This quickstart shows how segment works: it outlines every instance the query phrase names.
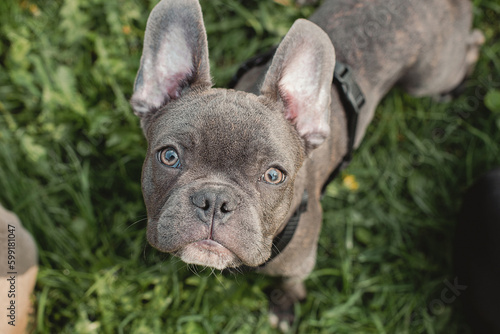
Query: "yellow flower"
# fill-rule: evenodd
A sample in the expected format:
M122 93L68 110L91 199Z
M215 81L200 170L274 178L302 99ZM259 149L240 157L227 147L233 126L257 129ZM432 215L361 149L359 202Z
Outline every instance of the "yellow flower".
M273 1L284 6L289 6L291 5L291 1L289 0L275 0Z
M343 176L343 185L349 189L349 190L354 191L358 190L359 186L359 185L354 175L347 174Z
M129 35L131 31L131 27L128 25L126 25L122 27L122 30L125 35Z
M29 11L35 16L39 16L41 14L40 10L36 4L29 4Z

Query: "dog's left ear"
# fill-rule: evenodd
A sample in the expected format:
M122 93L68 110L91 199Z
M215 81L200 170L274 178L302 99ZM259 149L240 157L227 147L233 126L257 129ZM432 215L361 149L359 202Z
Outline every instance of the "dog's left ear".
M212 84L210 76L207 41L201 9L198 0L163 0L155 6L148 19L140 67L134 85L134 93L131 99L131 104L136 114L144 119L171 101L177 99L188 90L196 88L201 89L209 88Z
M330 130L329 122L330 116L331 89L335 62L335 52L331 40L323 30L313 23L303 19L298 19L293 25L279 46L273 59L261 89L261 94L271 99L283 103L285 116L295 127L305 142L307 153L319 146L329 136Z

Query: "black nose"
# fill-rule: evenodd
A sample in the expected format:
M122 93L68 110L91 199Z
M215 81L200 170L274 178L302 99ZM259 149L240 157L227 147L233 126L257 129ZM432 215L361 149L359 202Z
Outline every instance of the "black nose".
M204 189L195 193L191 197L191 202L196 206L198 215L201 220L208 223L211 219L220 220L226 217L237 208L238 202L237 198L228 191L218 188L213 188L209 189Z

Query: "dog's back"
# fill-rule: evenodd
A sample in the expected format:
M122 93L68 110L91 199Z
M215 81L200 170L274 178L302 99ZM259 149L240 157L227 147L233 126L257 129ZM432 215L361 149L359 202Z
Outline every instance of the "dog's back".
M336 48L337 59L350 65L359 71L359 75L367 79L371 85L378 87L378 95L384 95L394 84L399 83L410 93L416 95L426 95L449 92L459 84L477 58L477 47L482 41L482 35L476 31L471 34L470 29L472 17L471 4L469 0L450 0L446 1L432 0L415 1L381 0L370 1L362 0L343 0L339 1L326 1L310 20L326 30ZM380 80L380 73L384 73L388 80Z

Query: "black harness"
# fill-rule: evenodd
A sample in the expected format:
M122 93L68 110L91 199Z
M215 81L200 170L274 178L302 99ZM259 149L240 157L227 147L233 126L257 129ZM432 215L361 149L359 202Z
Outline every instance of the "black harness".
M348 146L347 153L329 176L322 188L323 195L327 186L339 173L343 169L351 162L359 112L365 101L364 96L360 88L355 81L349 66L339 62L336 62L333 79L333 84L337 87L340 98L346 113L348 136ZM301 214L307 211L308 197L307 191L305 190L300 204L282 231L273 239L271 256L266 262L257 267L258 268L263 267L272 260L284 250L293 237L299 222ZM271 60L275 53L277 48L273 49L263 54L253 57L242 64L227 87L234 88L243 75L256 66L260 66L265 64ZM241 266L237 269L245 271L257 269L256 267Z

